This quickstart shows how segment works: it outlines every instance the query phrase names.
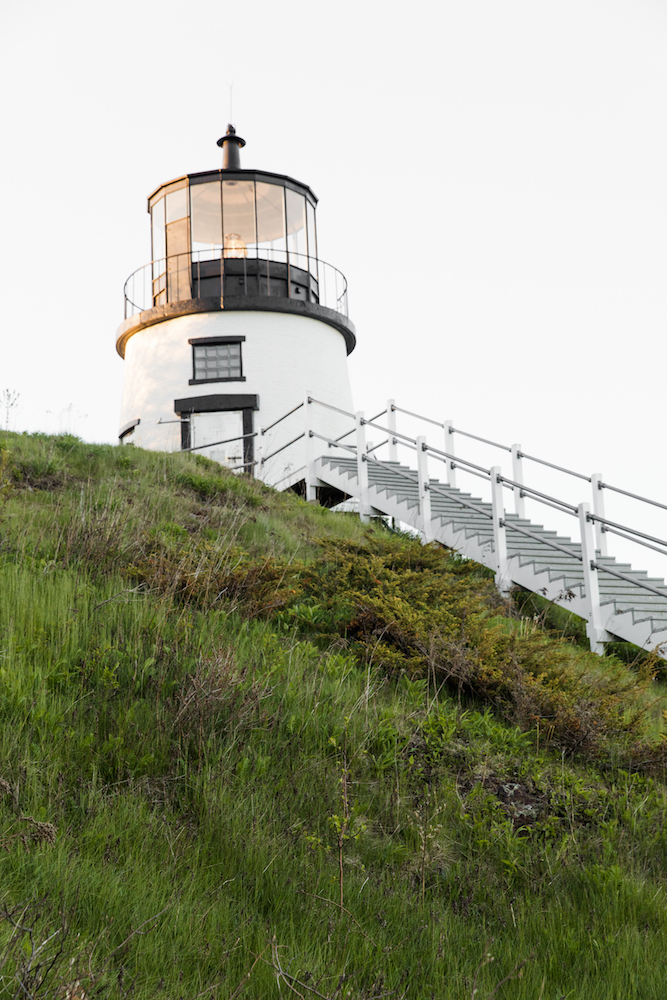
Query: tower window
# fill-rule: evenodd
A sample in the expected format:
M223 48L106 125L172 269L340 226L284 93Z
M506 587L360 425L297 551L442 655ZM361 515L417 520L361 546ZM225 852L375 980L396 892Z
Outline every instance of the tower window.
M193 348L193 377L189 384L216 381L245 381L242 370L242 337L231 337L227 338L197 338L189 341Z

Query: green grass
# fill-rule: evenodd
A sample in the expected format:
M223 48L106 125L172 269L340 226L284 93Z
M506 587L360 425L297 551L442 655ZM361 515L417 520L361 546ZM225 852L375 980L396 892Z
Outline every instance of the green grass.
M232 476L205 460L84 444L75 439L6 434L0 467L0 902L0 996L60 996L78 980L86 996L149 998L322 996L341 998L475 998L643 1000L665 996L664 945L667 928L664 754L656 717L644 709L653 692L651 663L632 667L613 656L601 660L499 601L485 571L453 556Z

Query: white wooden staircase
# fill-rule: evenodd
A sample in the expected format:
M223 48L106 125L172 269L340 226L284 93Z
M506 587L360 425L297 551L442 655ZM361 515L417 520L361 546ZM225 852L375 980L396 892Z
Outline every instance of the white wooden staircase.
M599 474L587 476L523 452L520 445L505 446L454 427L451 421L439 422L402 409L390 399L384 412L368 419L309 396L259 434L257 475L280 489L303 485L308 500L315 501L322 486L356 499L361 518L385 514L418 530L424 542L437 541L493 570L498 588L508 592L514 584L538 594L584 618L591 649L603 654L606 642L619 639L656 652L667 660L667 587L664 581L607 554L608 535L616 535L667 557L667 541L646 532L645 518L640 530L605 518L604 493L613 492L667 512L667 505L604 482ZM571 504L525 483L523 459L592 485L592 503ZM503 475L500 465L488 468L454 454L454 434L512 454L512 478ZM572 539L525 517L525 498L563 514L573 517L576 537ZM397 413L438 428L439 441L444 430L444 449L434 446L423 433L415 438L397 431ZM459 490L455 470L483 480L492 500ZM444 464L446 482L429 477L428 459ZM365 440L369 427L388 436L374 447ZM398 462L398 445L410 451L410 465ZM515 513L506 512L506 501L514 499ZM382 449L388 458L377 458Z

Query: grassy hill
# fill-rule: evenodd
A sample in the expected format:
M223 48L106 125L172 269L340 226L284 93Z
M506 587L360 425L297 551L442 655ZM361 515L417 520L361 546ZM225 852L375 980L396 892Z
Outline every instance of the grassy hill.
M319 508L228 473L201 457L88 445L70 437L5 434L0 443L0 997L271 999L290 996L370 1000L385 998L648 1000L667 996L665 766L658 661L595 657L577 642L577 628L549 608L500 600L487 571L454 554Z

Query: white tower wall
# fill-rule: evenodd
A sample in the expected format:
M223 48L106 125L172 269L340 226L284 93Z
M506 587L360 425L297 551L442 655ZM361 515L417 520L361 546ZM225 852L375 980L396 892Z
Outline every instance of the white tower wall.
M310 317L281 312L226 311L211 313L195 313L168 319L138 331L128 339L125 350L125 374L120 427L139 420L131 439L139 447L169 451L181 450L181 429L173 406L176 399L220 395L257 394L259 407L254 413L254 430L259 432L301 402L307 392L317 399L352 413L353 409L345 339L334 327ZM193 376L193 349L189 339L242 336L242 380L189 384ZM284 488L304 476L297 474L305 462L305 443L302 439L255 469L256 476ZM264 435L255 437L255 459L269 454L303 432L305 410L301 409ZM348 418L321 407L312 407L313 427L326 437L336 438L352 426ZM327 451L326 443L318 441L318 450ZM208 447L199 453L212 455Z

